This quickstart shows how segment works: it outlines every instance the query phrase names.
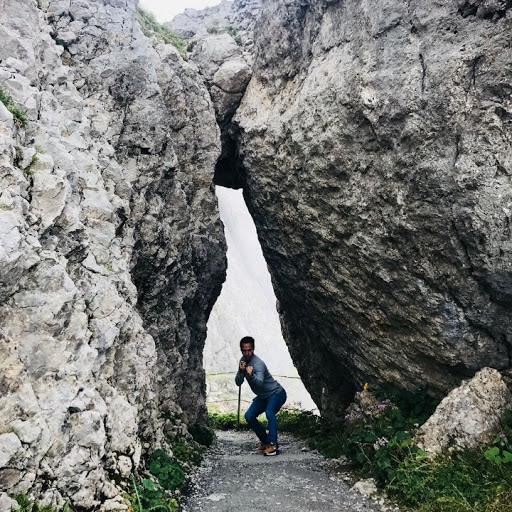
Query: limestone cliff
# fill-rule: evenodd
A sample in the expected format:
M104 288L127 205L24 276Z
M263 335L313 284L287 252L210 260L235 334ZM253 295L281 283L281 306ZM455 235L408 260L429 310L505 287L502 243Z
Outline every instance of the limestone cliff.
M222 153L216 165L215 180L217 185L239 189L242 185L237 169L236 148L236 129L232 123L233 116L239 106L251 76L254 50L254 30L261 13L261 0L236 0L232 2L223 1L220 5L202 10L187 9L184 13L175 17L168 25L175 31L189 38L189 58L198 67L212 98L216 113L217 121L221 130Z
M449 2L329 0L266 0L256 25L254 73L233 122L238 128L237 144L233 153L275 287L288 346L310 393L324 411L336 411L363 382L389 383L404 387L425 387L441 395L485 365L504 371L511 368L512 328L512 250L511 239L512 183L512 47L512 11L510 1L454 0Z
M0 361L0 488L9 492L29 492L57 505L69 496L78 508L113 507L120 490L113 483L127 478L138 467L142 452L163 444L161 411L171 410L189 423L205 419L202 352L208 315L225 275L225 244L212 184L213 170L220 151L219 133L211 100L194 67L184 62L172 45L153 46L141 32L136 20L136 0L71 1L67 0L0 0L0 87L27 116L26 126L0 102Z

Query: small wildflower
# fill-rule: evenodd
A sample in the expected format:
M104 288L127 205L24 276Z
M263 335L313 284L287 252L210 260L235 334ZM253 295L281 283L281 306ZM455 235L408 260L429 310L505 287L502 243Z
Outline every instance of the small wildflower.
M502 439L506 438L506 435L503 433L501 433L500 432L499 437Z
M380 403L382 404L378 404L377 408L380 410L386 409L388 405L384 403Z
M386 437L382 437L378 439L377 440L373 445L373 447L375 451L379 450L380 448L384 446L388 443L388 439Z
M366 383L368 382L364 383L363 387L363 391L366 391L368 388L368 383Z

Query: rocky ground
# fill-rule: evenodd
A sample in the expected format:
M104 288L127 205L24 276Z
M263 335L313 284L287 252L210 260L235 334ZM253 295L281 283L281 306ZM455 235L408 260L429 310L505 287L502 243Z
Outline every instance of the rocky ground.
M231 512L235 510L242 512L266 512L273 509L281 511L315 511L374 512L388 510L398 510L383 501L377 501L365 497L347 483L348 478L334 468L332 463L317 453L306 448L304 443L288 434L280 434L280 455L273 457L266 457L254 451L255 441L252 434L248 432L228 431L230 432L217 432L217 444L208 454L196 474L192 490L187 500L183 505L182 512Z

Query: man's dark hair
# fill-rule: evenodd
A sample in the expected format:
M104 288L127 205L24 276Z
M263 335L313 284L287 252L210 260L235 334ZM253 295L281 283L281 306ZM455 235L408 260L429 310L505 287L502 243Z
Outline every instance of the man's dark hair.
M242 344L251 343L253 350L255 346L255 342L253 337L247 336L245 337L243 337L240 341L240 348L242 348Z

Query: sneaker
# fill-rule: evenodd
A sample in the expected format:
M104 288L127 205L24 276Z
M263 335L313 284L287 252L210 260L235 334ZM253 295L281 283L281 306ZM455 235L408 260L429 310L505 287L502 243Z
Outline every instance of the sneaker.
M269 443L264 450L263 453L264 456L274 456L278 454L278 450L276 446L272 443Z
M268 444L266 443L260 443L255 449L255 451L263 451L267 448Z

